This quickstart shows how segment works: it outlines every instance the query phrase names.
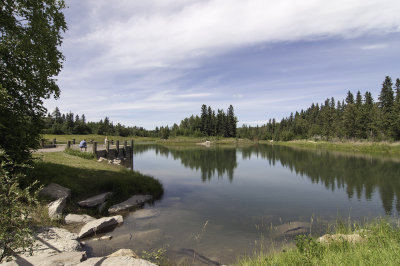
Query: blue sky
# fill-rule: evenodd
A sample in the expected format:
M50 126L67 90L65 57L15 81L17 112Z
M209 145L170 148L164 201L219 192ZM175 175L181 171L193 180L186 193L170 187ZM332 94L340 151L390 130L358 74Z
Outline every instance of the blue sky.
M215 109L227 109L231 103L239 120L239 124L261 125L271 118L281 119L294 111L306 108L313 102L322 102L327 98L343 99L348 90L364 92L369 89L376 100L384 79L387 74L394 79L400 77L400 0L338 0L334 1L314 0L283 0L279 1L259 0L133 0L110 1L106 0L67 0L65 14L69 29L64 35L64 42L61 48L66 58L63 69L57 80L62 93L59 99L46 100L45 105L51 113L57 105L63 112L84 113L89 121L97 121L107 116L115 123L140 126L151 129L156 126L178 124L184 118L193 114L199 114L201 105L206 104Z

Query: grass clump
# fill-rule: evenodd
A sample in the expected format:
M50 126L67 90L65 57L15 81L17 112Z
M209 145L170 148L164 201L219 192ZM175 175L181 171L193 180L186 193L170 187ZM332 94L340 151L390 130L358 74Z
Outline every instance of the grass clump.
M398 225L391 224L384 220L380 220L371 223L360 228L353 233L359 232L363 240L357 243L351 243L345 240L341 240L333 241L328 244L318 242L315 238L308 236L300 236L296 238L296 247L283 252L279 252L275 251L267 254L263 251L255 253L253 257L244 257L237 262L237 265L400 265L400 231ZM337 228L335 233L343 232L343 228ZM349 228L345 231L349 232Z
M70 155L76 156L80 157L84 159L95 159L95 155L93 153L78 151L80 150L69 149L65 149L65 151L64 152Z
M108 192L113 192L112 196L108 201L108 206L125 200L131 196L137 194L150 194L156 199L161 197L163 190L162 184L157 180L150 176L144 175L138 172L128 170L122 166L110 165L92 160L84 159L78 156L72 155L67 152L56 152L52 153L41 153L35 154L36 161L35 166L30 176L26 181L38 180L41 184L45 186L51 183L56 183L71 189L71 200L67 207L67 211L81 212L76 202L101 193ZM86 209L81 211L87 211Z

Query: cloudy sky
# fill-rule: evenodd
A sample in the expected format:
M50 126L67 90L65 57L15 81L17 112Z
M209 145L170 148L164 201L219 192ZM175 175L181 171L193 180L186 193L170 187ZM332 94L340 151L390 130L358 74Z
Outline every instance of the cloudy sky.
M44 105L52 112L57 105L63 112L84 113L89 121L97 121L107 116L115 123L142 126L149 129L162 125L171 125L192 114L199 114L201 105L206 104L215 109L226 109L232 103L240 124L261 125L270 118L280 119L294 111L306 108L313 102L322 102L329 97L343 99L347 91L371 91L376 100L385 76L400 77L400 0L279 0L116 0L66 0L69 8L64 11L69 29L64 35L62 50L66 58L62 72L57 80L62 92L58 100L47 100Z

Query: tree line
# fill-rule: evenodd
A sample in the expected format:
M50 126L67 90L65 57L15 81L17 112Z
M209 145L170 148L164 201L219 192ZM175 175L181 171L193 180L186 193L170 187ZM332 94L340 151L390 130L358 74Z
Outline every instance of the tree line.
M387 76L384 81L377 102L373 98L371 92L367 91L362 95L360 91L356 92L356 96L349 90L344 100L336 102L334 98L327 98L323 104L314 103L308 108L284 118L279 123L274 119L270 119L268 123L260 127L252 127L245 125L238 129L238 136L243 138L287 141L297 139L305 139L312 138L329 140L336 139L364 139L377 141L384 140L400 140L400 79L397 77L394 87L391 77Z
M44 128L43 133L60 135L63 134L94 134L116 136L124 136L158 137L166 139L172 136L197 136L195 137L208 136L236 137L237 119L234 114L234 110L231 104L225 113L222 109L218 109L216 114L210 106L202 105L201 110L201 116L193 115L182 120L179 126L175 123L172 127L166 126L156 127L155 130L147 130L142 127L132 126L134 127L127 127L119 123L115 126L107 116L98 122L87 122L84 114L80 115L70 112L63 115L57 106L53 112L43 117Z

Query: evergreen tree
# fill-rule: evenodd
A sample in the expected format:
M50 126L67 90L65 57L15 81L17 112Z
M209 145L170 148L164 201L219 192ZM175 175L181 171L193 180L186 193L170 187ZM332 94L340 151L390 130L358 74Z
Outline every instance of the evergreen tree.
M236 136L237 119L234 114L234 110L232 105L230 105L227 112L227 119L228 133L228 137L236 137Z
M201 127L200 129L202 133L206 135L208 130L208 124L207 107L204 103L201 107Z
M379 96L379 105L381 112L381 117L380 121L381 123L381 127L383 131L387 138L388 137L394 134L393 130L394 126L394 116L393 111L394 99L393 84L391 78L387 75L384 82L383 81L381 92Z

